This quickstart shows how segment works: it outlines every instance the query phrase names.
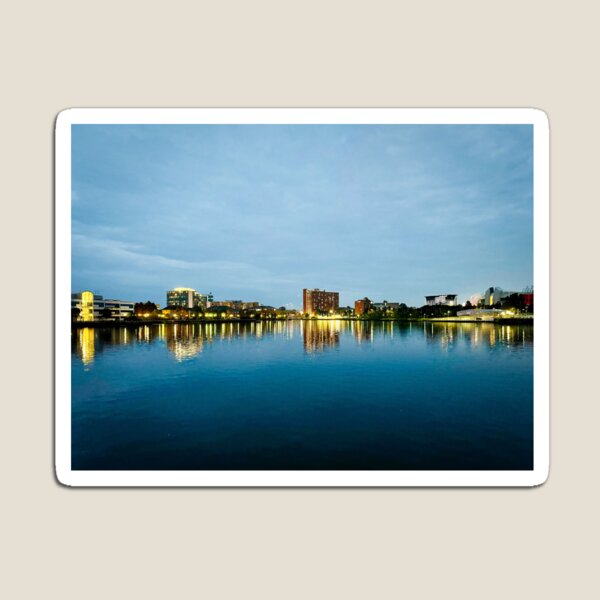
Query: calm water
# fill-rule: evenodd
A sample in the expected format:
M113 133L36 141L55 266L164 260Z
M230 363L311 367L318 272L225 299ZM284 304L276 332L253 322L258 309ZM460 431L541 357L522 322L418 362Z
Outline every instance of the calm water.
M413 324L322 321L234 324L140 326L136 328L83 329L72 332L72 469L532 469L533 457L533 326L441 323Z

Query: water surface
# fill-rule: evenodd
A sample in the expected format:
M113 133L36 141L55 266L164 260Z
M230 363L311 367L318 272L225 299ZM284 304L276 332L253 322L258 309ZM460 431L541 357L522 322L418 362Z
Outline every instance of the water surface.
M72 332L72 469L360 469L460 469L533 469L533 326L525 325L320 321L158 325L133 328L79 329Z

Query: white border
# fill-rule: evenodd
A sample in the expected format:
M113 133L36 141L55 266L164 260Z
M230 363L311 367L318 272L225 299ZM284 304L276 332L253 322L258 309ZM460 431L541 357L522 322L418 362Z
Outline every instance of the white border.
M451 486L534 486L544 484L549 474L549 150L549 122L543 110L529 108L475 109L369 109L347 108L340 109L272 108L250 109L97 109L75 108L62 111L56 119L55 142L55 353L55 465L58 482L68 486L190 486L213 487L342 487ZM534 388L534 469L530 471L71 471L71 420L70 319L71 267L71 124L117 124L530 124L534 126L534 281L535 297Z

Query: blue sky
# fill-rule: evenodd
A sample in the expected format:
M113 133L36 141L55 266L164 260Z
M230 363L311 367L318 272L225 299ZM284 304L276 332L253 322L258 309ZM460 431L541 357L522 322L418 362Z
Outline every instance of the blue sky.
M364 297L422 306L425 294L458 293L460 302L492 285L518 291L533 283L533 131L530 125L334 125L328 126L284 125L74 125L72 131L72 290L90 289L107 297L138 301L152 300L165 306L165 290L179 286L191 287L220 299L256 300L269 305L301 307L303 287L339 291L342 306Z

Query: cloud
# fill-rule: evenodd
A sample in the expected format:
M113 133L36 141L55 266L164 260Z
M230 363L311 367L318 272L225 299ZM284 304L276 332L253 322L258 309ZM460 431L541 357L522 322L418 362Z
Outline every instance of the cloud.
M532 138L526 126L508 126L82 126L73 132L73 286L103 289L109 295L153 294L159 302L168 286L185 285L224 296L250 297L275 305L296 301L303 287L334 287L344 294L343 303L351 303L356 295L418 304L424 294L438 291L479 290L491 284L518 290L532 281Z

